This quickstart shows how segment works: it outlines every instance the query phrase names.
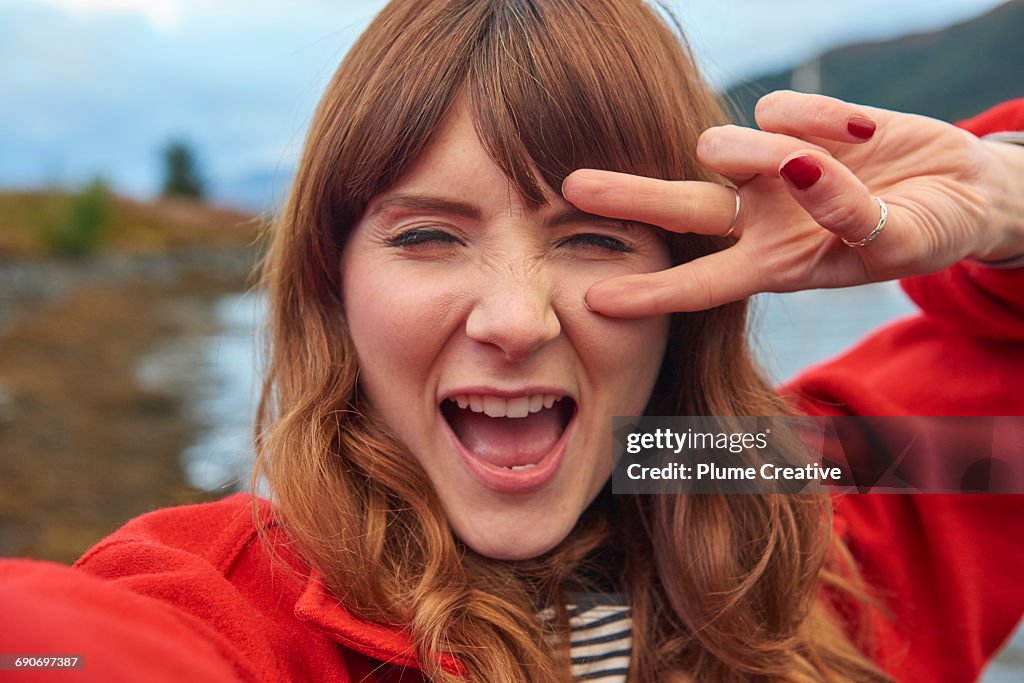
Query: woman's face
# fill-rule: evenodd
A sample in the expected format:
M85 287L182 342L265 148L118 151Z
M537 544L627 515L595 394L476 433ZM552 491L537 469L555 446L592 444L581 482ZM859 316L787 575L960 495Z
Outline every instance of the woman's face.
M378 412L424 468L438 494L454 532L474 551L498 559L534 558L562 541L609 477L612 465L611 416L641 414L648 400L666 347L668 316L631 320L609 319L586 309L583 295L596 282L617 275L652 271L669 266L668 250L652 229L581 214L556 194L538 211L529 210L480 144L469 116L461 108L448 121L426 152L395 187L374 199L351 235L343 256L344 304L360 367L360 385Z

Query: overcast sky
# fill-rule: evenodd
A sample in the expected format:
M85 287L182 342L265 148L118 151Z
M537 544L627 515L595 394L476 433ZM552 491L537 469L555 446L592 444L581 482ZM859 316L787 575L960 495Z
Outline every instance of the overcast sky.
M171 137L184 137L198 149L214 190L220 197L241 197L268 183L270 177L287 178L294 165L309 116L327 80L349 46L384 2L225 0L0 0L0 187L75 184L100 172L121 191L141 197L154 193L159 179L158 149ZM886 38L944 26L1001 4L1001 0L859 0L855 4L814 1L692 0L670 3L683 22L711 81L720 84L793 64L830 47L868 39Z

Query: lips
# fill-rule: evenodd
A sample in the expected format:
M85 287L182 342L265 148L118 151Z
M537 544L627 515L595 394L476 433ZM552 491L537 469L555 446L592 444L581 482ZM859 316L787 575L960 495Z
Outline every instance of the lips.
M576 412L576 402L567 395L536 393L511 396L466 393L454 395L442 402L441 409L460 454L473 474L490 488L508 492L529 490L543 485L555 472L564 450L567 432Z

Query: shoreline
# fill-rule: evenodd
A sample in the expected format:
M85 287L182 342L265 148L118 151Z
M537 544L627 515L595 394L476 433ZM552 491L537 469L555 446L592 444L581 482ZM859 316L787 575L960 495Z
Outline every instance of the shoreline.
M207 501L222 497L220 492L199 491L188 484L181 463L181 454L194 440L199 428L179 392L140 386L137 370L139 362L160 343L217 329L212 305L220 296L245 290L256 251L248 247L229 250L194 250L140 258L110 257L77 264L32 259L0 263L0 280L11 281L15 272L22 287L6 298L21 305L0 307L0 393L8 397L0 405L0 556L23 556L65 562L74 561L91 545L134 516L159 507ZM62 280L53 285L55 272Z

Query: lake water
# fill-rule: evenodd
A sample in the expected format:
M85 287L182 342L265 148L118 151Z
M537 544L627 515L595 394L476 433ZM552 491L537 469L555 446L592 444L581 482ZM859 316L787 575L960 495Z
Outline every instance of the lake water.
M216 303L214 312L220 327L216 335L178 341L157 351L140 365L140 377L151 383L181 382L194 420L200 429L197 439L182 455L183 466L192 484L203 489L247 488L252 455L252 423L258 392L259 353L256 333L264 317L265 303L259 295L249 294L224 297ZM773 378L780 383L799 371L839 353L871 331L889 321L914 312L915 308L895 283L880 283L861 287L838 290L817 290L784 295L761 295L755 300L752 330L756 352ZM1019 629L1008 647L981 679L983 683L1009 683L1024 680L1024 629Z
M248 488L252 459L253 422L257 399L260 363L257 334L265 314L265 303L262 296L252 293L224 296L214 303L212 314L216 322L214 333L171 339L143 358L137 369L138 381L145 387L164 391L183 397L191 421L197 428L197 437L182 455L182 466L191 484L197 488L209 490Z

